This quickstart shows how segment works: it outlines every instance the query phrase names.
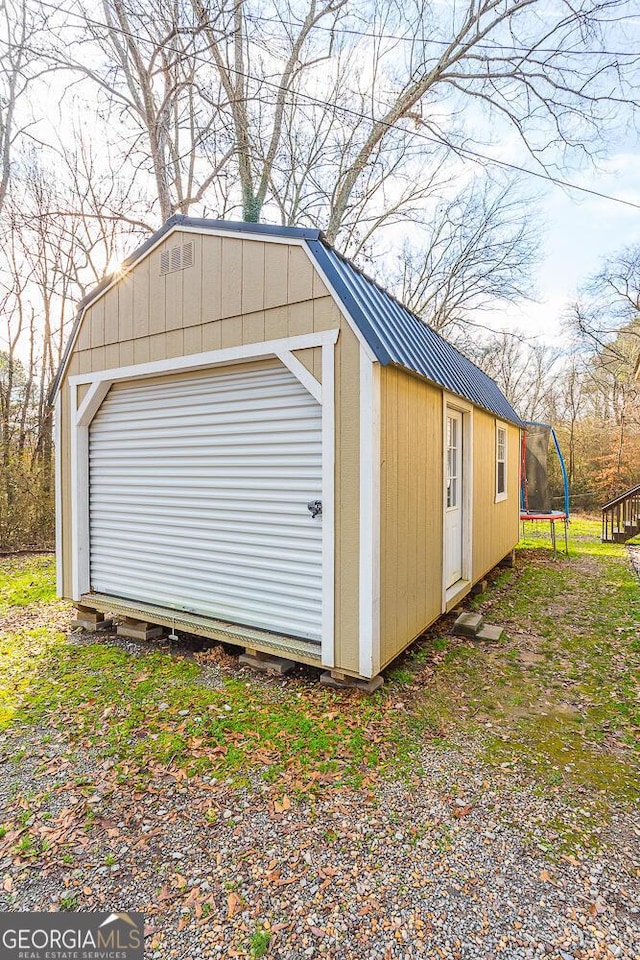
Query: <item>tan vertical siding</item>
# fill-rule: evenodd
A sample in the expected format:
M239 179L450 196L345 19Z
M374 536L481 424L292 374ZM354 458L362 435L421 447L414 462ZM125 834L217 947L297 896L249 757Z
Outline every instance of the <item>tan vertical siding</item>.
M183 281L186 274L190 274L193 280L193 267L187 270L170 273L165 276L166 301L165 318L165 328L166 332L182 329L183 323Z
M113 344L118 342L118 292L117 287L113 287L104 294L104 336L103 345ZM86 326L86 319L82 326ZM101 346L99 343L95 346Z
M264 281L264 308L270 308L282 306L288 302L288 284L289 246L279 243L265 244Z
M498 563L515 545L519 538L519 480L520 434L518 427L495 420L494 416L476 408L474 412L473 446L474 454L473 494L474 505L473 528L473 580L478 580ZM495 503L496 475L496 422L507 427L507 499Z
M182 325L185 330L195 327L200 327L203 319L202 294L202 243L193 243L193 266L186 269L183 273L182 300Z
M165 243L151 252L148 258L149 266L149 336L164 333L165 329L166 297L166 277L160 275L160 257L162 250L169 244Z
M118 296L118 341L120 342L132 340L133 335L133 279L131 274L126 274L117 286Z
M219 320L222 315L221 251L222 241L220 237L202 235L194 244L201 249L201 279L202 301L202 320L203 324Z
M134 341L131 340L120 342L119 349L119 362L120 366L129 366L133 364L134 360Z
M293 304L300 301L311 300L313 296L313 266L308 256L299 246L289 246L288 281L288 303Z
M261 242L249 241L242 241L242 248L243 261L242 266L242 299L241 308L243 314L252 314L264 309L264 290L265 244Z
M98 347L105 343L105 331L104 327L105 319L105 301L103 297L95 305L92 309L92 320L91 325L87 324L83 324L83 332L87 340L89 340L88 346L93 347ZM84 347L79 339L77 349L81 351Z
M359 344L302 248L285 244L192 234L183 235L194 242L194 266L173 274L160 275L160 252L180 242L179 233L168 238L86 311L76 348L62 386L63 504L63 574L64 596L71 597L69 418L68 377L73 374L159 359L338 328L341 332L335 349L336 445L335 487L336 491L336 631L336 665L350 672L358 672L359 471ZM318 380L322 379L321 349L299 351L299 358Z
M136 270L130 275L133 286L133 327L132 336L136 341L148 336L150 332L150 304L149 297L150 275L150 258L146 258L141 262Z
M381 664L385 665L441 614L442 590L442 394L439 389L395 368L388 367L381 370L381 525L380 529L381 645Z
M223 317L234 317L240 315L242 311L242 263L243 241L231 238L224 238L221 245L222 256L221 261L221 305Z

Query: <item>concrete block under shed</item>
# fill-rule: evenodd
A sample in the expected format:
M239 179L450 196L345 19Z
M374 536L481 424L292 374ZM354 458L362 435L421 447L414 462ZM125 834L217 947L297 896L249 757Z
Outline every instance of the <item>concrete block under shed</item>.
M96 623L104 621L105 617L103 612L81 605L76 605L77 620L81 620Z
M117 625L117 635L125 638L137 640L147 640L158 639L163 636L165 629L163 626L149 623L145 621L138 621L130 618L126 618Z
M73 620L71 625L73 629L81 629L86 632L96 632L105 630L109 628L113 625L113 619L104 619L97 621L77 617L77 618Z
M472 587L471 592L475 596L483 594L487 592L488 586L488 582L485 578L477 583Z
M296 665L292 661L275 656L254 651L247 650L244 654L240 655L239 660L240 665L244 666L248 666L261 672L275 675L282 676L289 672Z
M111 626L113 621L110 619L105 619L104 613L82 605L76 605L76 616L72 623L73 629L81 629L87 632L94 632L105 629Z
M348 690L352 689L371 694L383 686L384 680L382 676L378 675L368 680L358 679L341 674L336 671L328 672L321 673L320 680L321 683L333 689L344 690Z
M464 612L459 615L454 624L453 634L461 636L475 637L482 628L484 624L484 620L481 614L468 612Z

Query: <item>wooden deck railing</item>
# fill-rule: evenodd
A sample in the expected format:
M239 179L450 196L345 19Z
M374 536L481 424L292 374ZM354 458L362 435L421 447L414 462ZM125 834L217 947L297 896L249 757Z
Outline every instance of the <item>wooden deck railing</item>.
M640 483L610 501L602 507L602 542L624 542L640 532Z

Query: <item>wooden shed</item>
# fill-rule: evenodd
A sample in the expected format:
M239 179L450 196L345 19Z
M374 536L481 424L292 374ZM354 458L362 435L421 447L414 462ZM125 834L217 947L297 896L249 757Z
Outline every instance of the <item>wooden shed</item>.
M60 595L90 608L219 639L256 651L322 667L338 676L371 679L514 548L518 539L520 420L494 382L452 346L329 245L317 230L174 217L82 302L55 386L56 423L58 588Z

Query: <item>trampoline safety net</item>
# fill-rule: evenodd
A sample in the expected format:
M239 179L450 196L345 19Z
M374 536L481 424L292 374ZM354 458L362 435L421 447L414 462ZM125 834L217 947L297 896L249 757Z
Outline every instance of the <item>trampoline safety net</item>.
M524 475L526 481L523 507L530 513L548 513L552 508L550 495L548 465L549 447L551 435L551 427L544 425L527 425L525 437Z

